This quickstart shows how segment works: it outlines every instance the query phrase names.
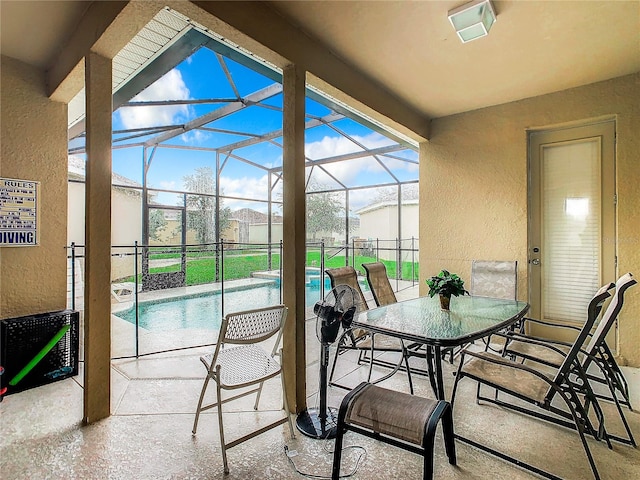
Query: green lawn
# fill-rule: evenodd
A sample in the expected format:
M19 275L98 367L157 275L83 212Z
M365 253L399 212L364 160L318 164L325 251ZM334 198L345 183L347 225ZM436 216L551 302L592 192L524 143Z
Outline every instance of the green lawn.
M224 280L249 278L253 272L268 270L267 255L263 252L239 255L238 252L225 252L224 263ZM203 256L204 252L192 252L193 255L187 254L186 285L196 285L215 282L215 259L212 252L206 252L207 256ZM344 266L345 262L344 256L325 259L325 268L334 268ZM320 266L320 252L309 251L307 255L307 266ZM376 261L375 257L355 256L355 267L364 274L361 264ZM172 265L164 267L151 268L151 273L175 272L180 269L180 265ZM403 262L402 269L402 279L411 280L412 268L411 262ZM390 278L396 278L396 262L383 260ZM272 254L272 270L278 269L280 264L280 253ZM150 258L174 258L179 259L179 255L163 254L158 256L154 255ZM415 276L418 277L418 265L415 264ZM133 277L126 280L133 281Z

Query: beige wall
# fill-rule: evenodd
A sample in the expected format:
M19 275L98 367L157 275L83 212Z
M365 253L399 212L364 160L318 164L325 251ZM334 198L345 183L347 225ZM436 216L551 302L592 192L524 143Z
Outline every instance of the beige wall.
M268 224L251 224L249 227L249 243L268 243ZM283 238L283 227L282 223L272 223L272 237L271 242L274 243L280 242Z
M112 191L111 203L112 221L111 244L117 246L133 246L135 241L142 242L142 217L141 194L138 190L130 190L114 187ZM85 184L77 182L68 182L68 193L67 212L68 217L67 228L67 244L74 242L78 245L85 245ZM127 256L112 256L111 263L111 277L112 281L133 275L135 271L132 254L135 248L114 248L112 254L127 254ZM78 292L81 286L75 285ZM82 260L81 265L85 265Z
M112 226L111 241L112 245L134 245L135 241L142 242L142 215L141 194L136 190L127 190L115 187L112 191ZM73 182L68 182L68 211L67 240L68 244L74 242L79 245L85 245L85 183ZM168 226L166 231L170 231L172 227Z
M229 226L220 233L220 237L226 242L228 241L237 243L240 242L240 222L235 219L230 219Z
M359 234L360 238L369 239L380 239L379 248L379 258L386 260L396 260L396 244L398 220L397 211L398 213L397 205L385 205L378 208L360 213L360 229ZM405 240L414 237L418 238L419 234L419 208L417 204L406 204L402 206L402 229L400 238Z
M5 177L41 181L40 222L40 245L32 247L0 247L0 317L3 318L63 309L66 305L66 246L67 227L66 223L67 199L67 144L66 137L67 105L51 101L45 95L45 73L18 61L2 55L0 73L2 89L0 94L1 124L1 150L0 176Z
M424 279L442 268L449 268L469 279L471 259L486 259L517 260L519 264L518 298L527 300L527 129L567 124L614 116L617 121L616 177L618 198L617 221L618 275L630 271L640 277L640 198L638 160L640 149L640 73L599 83L511 103L433 120L430 141L421 145L420 160L420 255L421 293L426 294ZM634 366L640 365L640 288L636 287L628 292L619 325L619 351L622 361ZM442 202L434 201L439 198L447 200Z

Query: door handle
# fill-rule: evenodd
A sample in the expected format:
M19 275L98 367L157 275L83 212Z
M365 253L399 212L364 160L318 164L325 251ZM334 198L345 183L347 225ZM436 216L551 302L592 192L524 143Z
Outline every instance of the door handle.
M531 263L534 265L540 265L540 259L536 258L535 258L531 260Z

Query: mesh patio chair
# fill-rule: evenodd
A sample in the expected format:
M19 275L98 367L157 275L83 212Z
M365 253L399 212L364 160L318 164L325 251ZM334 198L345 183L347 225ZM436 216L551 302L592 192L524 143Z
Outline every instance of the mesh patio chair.
M589 378L594 381L606 384L609 380L614 387L614 391L620 404L624 405L632 411L628 384L626 379L617 362L613 353L605 340L598 345L598 362L596 362L603 376L601 377L595 377L589 373ZM572 330L577 333L581 328L575 326L525 317L523 321L520 333L524 335L526 331L531 324L535 324L566 330ZM562 346L562 342L555 342L558 349L566 353L568 349L566 344ZM614 399L610 397L598 394L598 397L614 401ZM546 356L550 355L547 349ZM539 340L548 340L543 338L539 338ZM528 348L521 345L520 348ZM538 352L538 358L541 352Z
M610 295L609 291L600 292L591 299L588 307L587 318L583 327L560 366L555 369L537 368L488 352L473 352L468 349L463 350L459 367L456 374L451 402L453 406L458 385L463 378L467 377L478 382L477 399L502 406L509 409L577 430L595 479L599 480L599 474L585 435L589 434L598 440L603 439L607 442L608 448L612 448L604 423L604 416L578 359L580 351L597 317L599 310L604 302ZM497 456L535 472L551 478L547 472L476 442L462 439L473 445ZM544 412L525 407L499 399L499 393L504 393L537 407ZM487 385L495 390L495 398L481 396L481 385ZM592 406L598 425L596 429L588 416ZM555 405L555 399L566 404L566 410ZM467 362L465 357L472 357ZM619 296L615 301L621 301Z
M475 296L513 300L517 300L517 261L501 261L473 260L472 264L470 288L469 292L471 296ZM490 346L491 337L481 339L485 345L485 349L500 353ZM449 362L453 363L453 357L459 353L453 349L443 350L444 355L448 353L450 356ZM508 328L521 328L518 322L513 326Z
M515 300L517 296L517 261L495 261L473 260L472 265L470 295L477 296Z
M384 366L391 366L392 372L377 379L372 383L377 383L392 377L401 367L404 360L411 393L413 393L413 384L409 369L409 354L402 340L384 335L376 334L360 328L353 328L345 331L339 338L329 378L330 385L351 390L351 388L332 382L338 358L343 353L350 350L355 350L359 351L358 364L369 363L369 369L367 381L371 382L372 371L374 363ZM368 306L358 282L356 270L350 266L325 270L330 279L332 288L344 284L351 286L358 294L360 301L358 305L359 312L368 310ZM400 353L401 357L397 364L384 365L380 362L374 362L375 353L386 352Z
M377 306L381 306L396 303L397 299L390 283L384 263L380 262L376 262L372 263L363 263L362 266L366 273L367 280Z
M192 433L196 434L200 412L217 407L221 447L225 474L229 472L226 450L272 428L288 422L291 436L295 437L288 406L282 368L275 356L282 358L282 350L278 351L287 313L287 307L280 305L229 314L223 319L215 351L211 354L199 357L207 371L196 411ZM230 442L226 442L224 434L222 404L256 393L254 408L257 411L264 382L279 375L281 377L283 404L286 416ZM213 404L203 405L204 396L211 379L216 385L216 400ZM269 354L258 344L275 337L275 342L272 350ZM228 391L244 389L228 398L222 398L222 390Z
M397 299L394 292L388 277L386 267L383 262L374 262L372 263L363 263L362 266L366 273L367 281L377 306L382 306L396 303ZM419 344L411 344L406 346L407 353L410 357L413 356L423 359L429 354L424 346ZM394 368L395 364L379 359L374 359L374 364ZM411 372L423 375L428 375L427 370L411 367Z
M616 321L623 306L625 291L637 283L632 274L628 273L618 279L615 285L616 290L613 298L594 332L588 336L588 344L580 350L579 356L582 368L586 373L588 381L607 385L609 395L595 394L597 398L613 401L627 434L626 438L609 434L610 438L620 442L636 446L634 438L621 406L625 405L631 409L627 384L605 341L606 336ZM564 342L529 336L515 332L508 332L505 336L507 340L503 354L556 368L560 366L571 348L571 344ZM599 371L600 375L595 375L589 372L589 368L593 363ZM608 290L614 287L613 283L600 288Z

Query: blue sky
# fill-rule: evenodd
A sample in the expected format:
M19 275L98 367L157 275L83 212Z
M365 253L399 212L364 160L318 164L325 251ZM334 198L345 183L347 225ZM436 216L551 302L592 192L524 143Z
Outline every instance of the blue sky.
M205 48L201 48L137 96L133 101L236 98L236 94L228 81L215 53ZM215 152L159 148L156 153L149 171L148 180L151 187L183 191L183 178L203 166L215 167ZM163 106L122 107L113 114L113 130L182 124L223 106L225 103ZM267 199L267 182L264 171L230 158L222 172L221 187L225 195ZM282 115L279 111L253 105L206 126L261 135L282 129ZM392 179L375 160L370 157L328 165L326 169L349 186L388 182ZM306 130L306 155L313 159L324 158L360 150L358 146L326 125ZM225 58L226 65L240 95L244 97L273 84L272 80L233 61ZM194 130L170 139L167 144L215 148L248 138L244 136ZM142 147L113 150L113 168L115 172L142 184ZM369 148L388 145L395 142L350 119L343 119L333 125ZM233 153L263 166L280 166L282 162L282 149L271 143L262 144L237 150ZM418 168L386 158L385 162L401 180L417 179ZM355 191L351 198L352 208L357 209L371 201L371 191ZM308 98L306 103L307 115L322 116L331 113L328 108ZM263 102L269 105L282 108L282 93ZM243 204L229 200L226 204L233 209L245 206L263 210L262 205ZM393 155L417 160L417 152L406 150ZM332 184L332 180L318 172L318 182ZM175 204L175 196L162 199L170 204ZM151 137L142 137L131 142L143 141ZM277 137L274 141L281 144L282 139Z

